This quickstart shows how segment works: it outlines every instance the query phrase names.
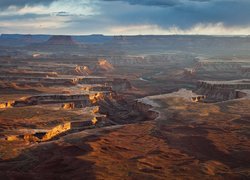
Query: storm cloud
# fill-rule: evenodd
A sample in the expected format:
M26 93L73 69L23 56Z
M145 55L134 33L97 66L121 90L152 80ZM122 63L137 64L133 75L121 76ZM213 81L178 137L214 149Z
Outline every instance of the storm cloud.
M2 10L0 13L0 33L31 33L35 32L39 33L82 34L98 33L107 34L172 34L176 33L187 34L238 34L249 34L250 20L250 0L0 0L0 6Z
M12 6L18 7L20 8L26 6L34 6L40 4L44 5L48 5L54 1L57 1L55 0L1 0L0 3L0 9L4 9Z
M115 1L119 1L126 2L132 5L140 5L155 6L165 6L163 7L170 6L174 6L180 3L179 2L178 0L102 0L105 1L110 2Z

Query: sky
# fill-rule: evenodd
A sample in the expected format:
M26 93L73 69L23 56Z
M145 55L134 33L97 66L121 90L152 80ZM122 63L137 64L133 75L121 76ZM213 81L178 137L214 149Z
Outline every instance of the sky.
M81 35L95 34L114 35L142 35L146 34L151 35L193 34L216 35L250 35L250 0L0 0L0 33L43 34L58 34Z

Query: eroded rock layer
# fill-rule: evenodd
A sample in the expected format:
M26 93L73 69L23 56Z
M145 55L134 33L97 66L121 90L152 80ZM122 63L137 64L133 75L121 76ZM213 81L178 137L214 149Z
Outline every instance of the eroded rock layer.
M196 92L199 94L206 95L206 99L210 100L221 101L226 100L239 98L244 97L244 93L246 97L247 95L247 94L240 91L243 90L249 90L250 88L250 80L248 79L241 79L243 80L225 81L201 81L198 83Z

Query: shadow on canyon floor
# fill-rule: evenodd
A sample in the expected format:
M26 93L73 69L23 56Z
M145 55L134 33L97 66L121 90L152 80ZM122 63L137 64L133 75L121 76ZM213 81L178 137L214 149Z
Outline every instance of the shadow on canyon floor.
M79 142L67 143L68 142L53 141L45 143L38 144L30 148L25 150L17 157L13 159L3 160L0 161L0 173L1 179L84 179L95 179L94 173L92 169L94 162L88 161L81 157L93 150L86 142L95 141L99 138L96 136L89 136L89 137L77 140Z

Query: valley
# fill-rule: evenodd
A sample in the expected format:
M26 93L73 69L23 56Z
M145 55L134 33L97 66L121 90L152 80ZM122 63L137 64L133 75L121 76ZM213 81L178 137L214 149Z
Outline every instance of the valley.
M0 40L0 176L4 179L82 179L150 179L218 179L248 179L250 175L249 163L250 149L249 139L250 119L250 54L245 50L249 47L249 37L243 37L169 36L140 36L114 37L93 35L89 37L53 36L31 36L28 43L25 36L15 37L20 46L13 46L13 40L7 35L3 35ZM233 43L229 48L225 45L229 41ZM207 48L206 43L218 47ZM187 40L192 44L186 49ZM238 44L242 44L237 49L232 48ZM87 42L92 38L95 42ZM243 46L242 41L246 42Z

